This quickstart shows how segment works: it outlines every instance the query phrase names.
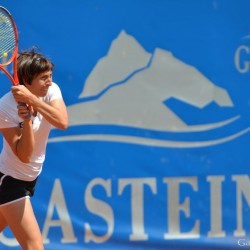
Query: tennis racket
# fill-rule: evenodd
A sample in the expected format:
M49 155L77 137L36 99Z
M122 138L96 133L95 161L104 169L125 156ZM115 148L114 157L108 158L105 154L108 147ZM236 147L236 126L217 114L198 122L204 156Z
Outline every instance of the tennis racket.
M17 66L18 44L18 33L16 25L9 11L5 8L1 6L0 7L0 70L1 70L7 75L10 80L14 85L18 85L19 83L17 72ZM13 74L7 70L9 64L13 64L12 65ZM18 105L26 106L26 104L24 103L19 103Z

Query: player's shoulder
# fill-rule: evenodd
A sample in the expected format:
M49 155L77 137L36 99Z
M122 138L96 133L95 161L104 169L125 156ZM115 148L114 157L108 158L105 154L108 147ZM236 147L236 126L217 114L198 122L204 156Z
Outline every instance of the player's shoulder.
M52 82L52 84L49 88L47 95L43 98L44 101L49 103L50 102L55 99L59 99L62 98L61 90L60 89L58 85L59 84L57 84L54 82Z
M60 86L56 83L54 82L53 81L51 86L55 86L59 87Z
M51 91L53 91L60 90L60 88L58 84L54 82L52 82L52 84L49 89Z

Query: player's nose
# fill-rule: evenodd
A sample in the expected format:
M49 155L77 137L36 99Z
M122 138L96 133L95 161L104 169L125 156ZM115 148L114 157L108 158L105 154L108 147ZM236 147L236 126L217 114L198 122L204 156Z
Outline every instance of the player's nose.
M47 79L45 83L47 86L51 86L52 84L52 78L51 77Z

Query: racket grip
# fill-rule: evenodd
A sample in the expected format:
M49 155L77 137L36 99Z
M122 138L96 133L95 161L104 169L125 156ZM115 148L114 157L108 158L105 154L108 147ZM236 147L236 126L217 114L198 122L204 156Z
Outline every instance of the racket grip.
M23 106L27 107L27 105L26 104L22 102L18 102L18 106ZM25 118L30 118L31 116L31 114L29 112Z

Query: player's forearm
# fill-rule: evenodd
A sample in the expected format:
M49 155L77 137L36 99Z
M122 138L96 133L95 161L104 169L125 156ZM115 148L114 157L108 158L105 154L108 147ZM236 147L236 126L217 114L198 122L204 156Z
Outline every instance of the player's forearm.
M34 150L35 142L33 130L32 120L30 119L26 119L28 120L24 120L23 124L22 133L19 139L16 144L16 154L19 159L23 162L26 163L30 162L33 151Z

